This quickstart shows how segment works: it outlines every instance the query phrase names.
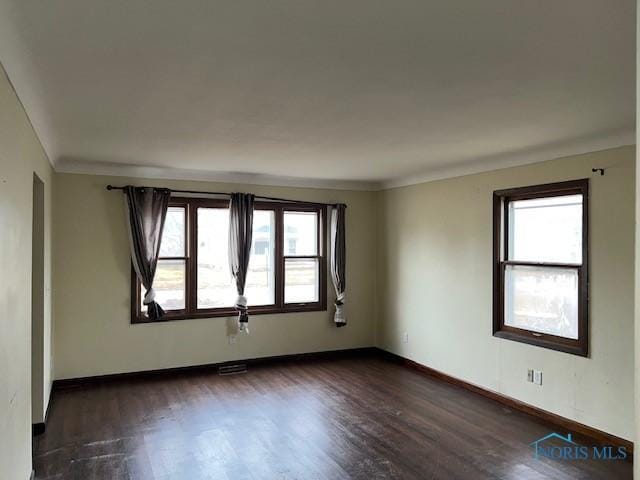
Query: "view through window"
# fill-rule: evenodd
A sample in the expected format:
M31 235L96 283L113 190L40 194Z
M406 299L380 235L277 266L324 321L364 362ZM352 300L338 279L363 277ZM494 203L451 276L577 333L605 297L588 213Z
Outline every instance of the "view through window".
M236 286L230 272L228 256L229 220L228 202L217 200L189 199L173 199L167 213L154 285L157 300L166 312L165 319L231 315L235 313ZM252 245L245 291L251 313L272 313L290 311L326 309L326 291L324 271L326 267L324 236L326 229L326 214L322 208L297 204L273 203L257 203L254 211ZM132 317L135 322L147 321L142 303L143 292L137 278L133 278L136 288Z

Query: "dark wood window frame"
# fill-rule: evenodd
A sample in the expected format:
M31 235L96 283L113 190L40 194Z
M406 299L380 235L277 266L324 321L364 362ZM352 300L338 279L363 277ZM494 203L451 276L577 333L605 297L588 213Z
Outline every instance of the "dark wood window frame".
M254 209L275 211L275 250L274 254L275 302L271 305L249 306L249 316L255 315L297 312L322 311L327 310L327 216L326 207L311 204L274 202L256 202ZM185 207L185 230L186 248L185 257L162 257L162 259L184 260L186 269L185 306L184 310L168 310L161 321L237 316L237 311L232 307L197 309L197 208L228 208L229 200L179 197L171 199L169 207ZM319 266L318 302L284 303L285 263L287 258L317 259ZM284 212L313 212L317 214L317 254L296 256L284 255ZM131 323L155 323L146 317L141 308L141 286L132 266L131 273Z
M589 270L588 266L589 254L589 179L578 180L495 191L493 195L493 336L587 357L589 349ZM505 271L508 265L563 268L577 270L578 278L578 340L513 327L504 324ZM508 258L509 225L508 204L513 201L572 195L581 194L583 199L582 222L582 264L514 261Z

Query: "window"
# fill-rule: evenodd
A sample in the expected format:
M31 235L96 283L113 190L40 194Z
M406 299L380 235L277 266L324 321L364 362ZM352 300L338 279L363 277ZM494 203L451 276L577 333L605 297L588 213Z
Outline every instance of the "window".
M186 267L187 263L186 230L186 207L181 205L175 205L168 208L154 283L154 289L156 293L156 300L166 309L174 311L183 311L186 307ZM142 307L142 297L138 300Z
M498 191L494 192L494 336L500 337L584 356L588 353L588 179Z
M229 216L228 201L188 198L178 198L171 201L166 218L154 286L157 300L166 312L165 320L237 315L235 309L236 287L229 270L228 251ZM324 208L299 204L256 202L254 212L252 246L245 292L249 302L249 315L298 311L326 310L326 259L325 252L326 212ZM149 322L142 304L142 287L132 270L132 323Z
M319 251L319 235L317 217L317 212L301 210L297 211L284 211L284 232L286 247L284 254L284 297L285 303L293 303L318 302L320 298L319 283L321 257Z

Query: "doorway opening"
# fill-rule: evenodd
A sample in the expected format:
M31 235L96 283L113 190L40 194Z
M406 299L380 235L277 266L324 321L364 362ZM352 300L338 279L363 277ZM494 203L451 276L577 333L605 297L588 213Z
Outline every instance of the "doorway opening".
M43 181L34 173L33 178L32 244L32 297L31 357L32 421L34 434L44 431L45 412L44 407L44 349L45 345L44 318L45 293L44 276L45 222L45 190Z

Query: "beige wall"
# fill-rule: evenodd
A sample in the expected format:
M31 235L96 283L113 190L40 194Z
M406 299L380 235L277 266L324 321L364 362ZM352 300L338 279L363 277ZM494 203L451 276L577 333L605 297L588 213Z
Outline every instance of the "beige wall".
M332 190L281 188L179 181L153 180L57 173L55 201L55 306L56 378L65 378L193 365L237 359L367 346L372 346L374 341L374 315L373 306L375 265L375 193ZM348 236L347 254L349 274L347 292L349 326L337 329L332 323L333 288L328 288L330 306L327 312L252 316L249 335L240 335L233 346L227 340L227 318L184 320L150 324L130 325L130 256L125 225L122 193L105 191L107 183L155 185L194 190L239 191L295 199L346 203Z
M2 68L0 66L0 273L0 362L0 479L28 480L31 470L31 421L42 421L51 386L51 200L52 170L36 136ZM31 279L32 189L34 171L45 184L45 245L44 280L45 284L44 329L43 382L44 400L36 410L36 417L32 419L31 395Z
M541 163L389 190L380 193L378 229L378 346L456 377L627 439L634 439L633 417L634 359L634 148L627 147ZM590 359L492 337L492 191L498 189L544 183L591 177L591 340ZM542 369L543 387L526 382L527 368ZM591 167L607 167L605 176L592 176ZM405 330L409 336L408 344L401 341Z
M636 253L635 264L635 345L640 345L640 254L638 253L640 250L640 168L638 168L640 161L640 151L636 150L636 172L635 183L636 187L635 202L636 207L635 228L635 251ZM640 9L636 7L636 124L636 146L640 137L640 124L637 120L640 114ZM635 348L635 367L634 371L635 389L635 436L636 446L640 440L640 348ZM634 474L635 478L640 478L640 448L634 448Z

